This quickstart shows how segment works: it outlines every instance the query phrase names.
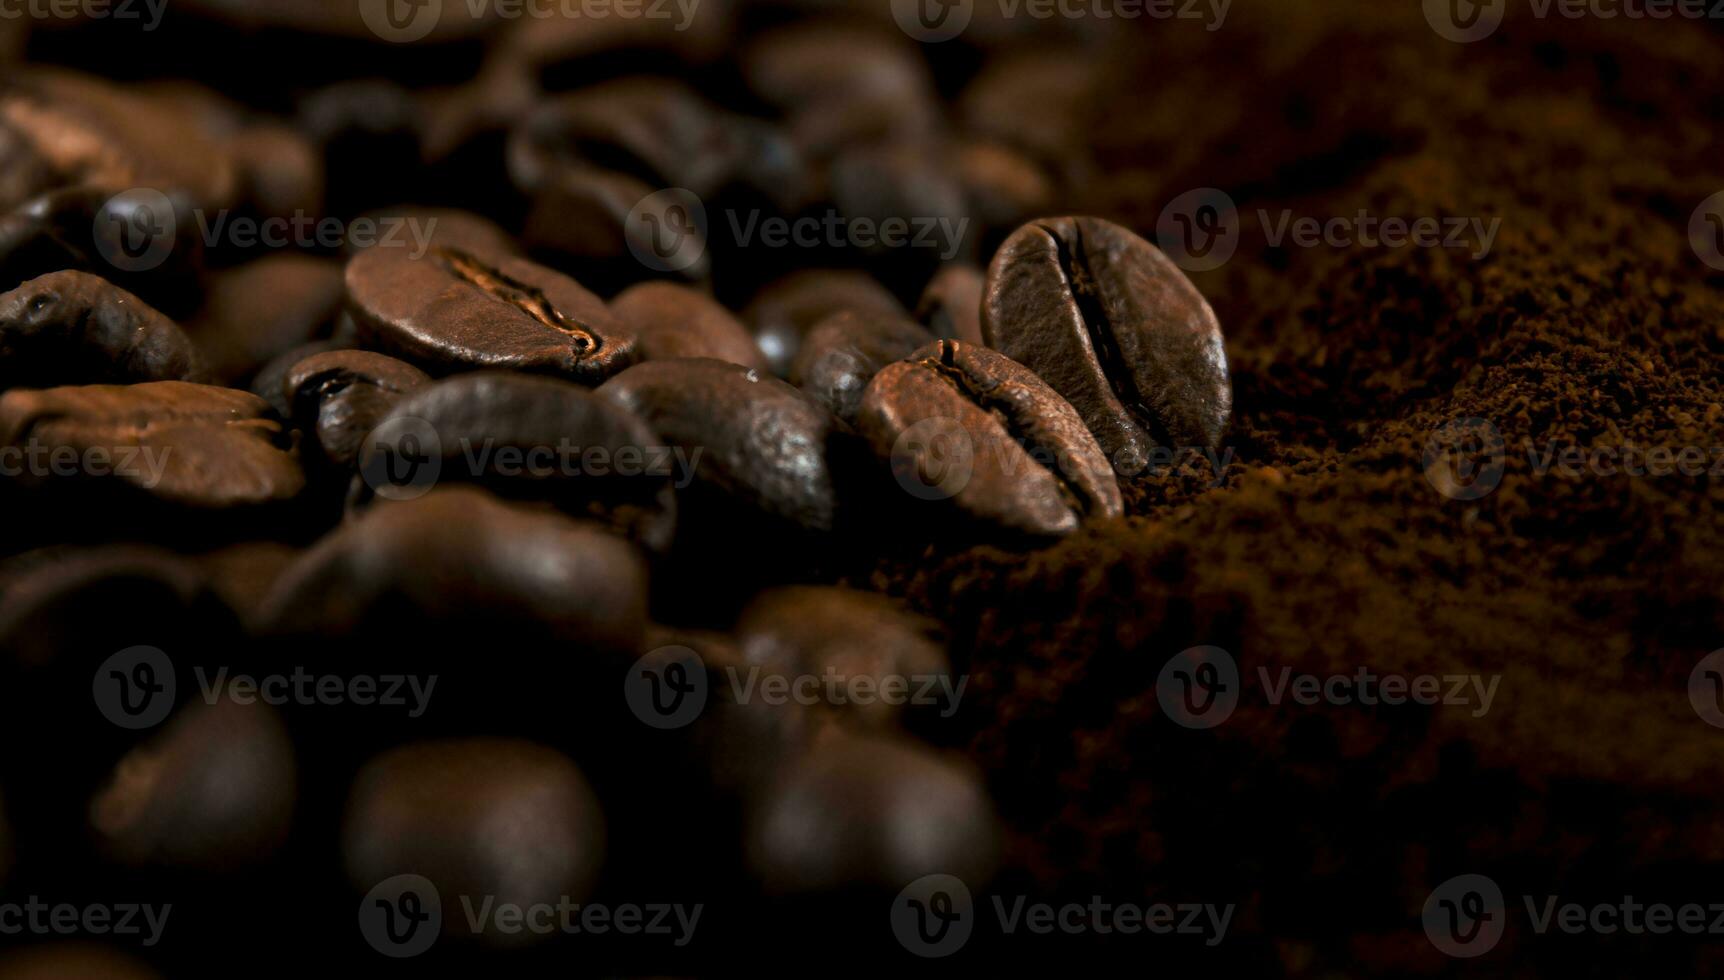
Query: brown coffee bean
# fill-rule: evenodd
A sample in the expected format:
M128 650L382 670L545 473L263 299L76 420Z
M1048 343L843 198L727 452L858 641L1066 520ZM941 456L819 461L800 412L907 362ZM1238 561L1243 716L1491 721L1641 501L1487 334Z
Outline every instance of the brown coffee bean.
M962 186L975 219L989 232L997 230L1002 236L1030 219L1044 215L1053 204L1055 192L1051 178L1041 165L1027 155L1002 143L984 140L968 140L959 146L956 161L957 178Z
M791 116L790 129L797 144L814 160L824 160L841 147L890 138L917 138L930 133L939 117L933 84L926 63L913 44L897 30L858 30L855 23L834 19L801 21L764 33L743 52L743 70L749 86L761 99Z
M201 360L192 343L178 325L131 294L91 274L67 270L38 278L0 296L0 389L26 384L36 387L66 385L198 379L202 372Z
M214 703L192 702L149 739L119 759L108 782L90 803L90 822L100 849L123 864L227 873L268 860L286 840L296 800L296 766L290 737L274 707L224 698Z
M1182 272L1154 246L1126 229L1094 217L1039 220L1016 231L1000 249L989 268L982 329L990 345L1027 366L1072 403L1121 474L1141 472L1155 446L1213 448L1220 444L1232 403L1222 332L1209 305Z
M659 192L631 175L588 167L560 167L534 197L523 234L524 242L536 252L550 252L586 277L610 283L632 284L654 273L673 273L688 281L705 280L710 270L705 230L689 211L690 199L677 191Z
M1012 50L993 57L960 95L958 113L965 127L972 135L1013 146L1068 177L1086 172L1089 165L1084 158L1095 107L1098 66L1094 57L1083 49L1054 46Z
M478 254L519 255L520 247L510 235L490 219L468 211L442 207L399 206L367 211L354 224L378 228L380 237L379 241L357 240L351 236L344 242L344 254L349 258L371 248L398 248L406 250L411 258L421 257L433 247L444 246Z
M635 338L598 298L569 277L524 259L436 246L422 258L413 258L401 249L371 249L355 257L346 268L348 302L362 337L385 351L415 363L436 375L493 366L555 375L594 385L635 361Z
M915 318L937 337L979 346L983 345L981 327L981 306L986 276L980 268L965 264L943 266L928 282L915 311Z
M254 375L274 357L327 333L342 303L344 286L339 262L295 253L271 254L213 276L206 287L204 306L186 328L204 355L212 376L221 383L236 384Z
M298 130L280 123L262 123L244 127L227 138L225 144L239 171L242 197L259 216L291 219L298 216L322 214L325 188L324 162L317 148Z
M290 419L303 430L313 435L327 462L345 469L357 460L363 441L405 396L430 383L429 377L410 364L368 351L344 350L311 355L291 368L283 380L281 396L291 408Z
M191 210L171 200L166 207L152 194L120 195L97 185L81 184L45 192L0 215L0 287L9 289L41 276L70 269L91 272L134 294L157 309L184 322L201 301L204 251ZM130 271L112 261L130 247L172 241L160 264Z
M1073 408L1025 367L994 351L942 340L879 372L863 395L857 427L882 458L889 460L900 485L919 499L949 502L958 512L978 522L1034 536L1056 536L1074 531L1084 519L1120 516L1124 509L1117 483L1105 457Z
M895 297L868 274L857 271L816 269L795 272L767 286L748 305L742 314L776 375L785 376L799 351L804 335L827 316L844 310L902 316L905 311Z
M846 148L833 159L829 176L829 192L840 213L851 221L880 232L872 244L864 244L863 252L890 256L895 263L932 268L939 263L973 257L975 243L971 237L969 206L947 150L929 142L907 140Z
M950 692L950 665L943 648L930 638L936 624L906 612L884 596L848 589L807 586L793 586L770 590L756 597L742 612L734 629L741 654L750 667L761 667L791 678L835 679L845 700L864 689L857 682L866 683L866 695L825 705L873 729L894 726L910 699L923 694L938 696ZM918 705L915 710L955 710L956 704Z
M661 281L636 284L611 300L611 308L637 331L643 361L693 357L718 359L753 369L769 370L765 358L747 329L735 315L705 293L679 284Z
M878 371L930 342L934 338L925 329L902 316L843 311L825 318L808 333L789 372L788 380L826 407L836 418L853 425L864 389Z
M290 545L272 541L245 541L199 555L197 560L207 579L209 588L230 608L249 629L257 624L264 601L278 579L298 556L300 550Z
M472 738L420 742L389 751L368 763L355 781L344 820L343 851L348 877L362 893L397 875L419 875L430 881L444 905L444 933L457 936L468 933L464 918L450 911L491 902L525 908L586 900L606 856L605 817L585 777L572 761L554 750L517 739ZM483 933L484 941L500 945L531 941L538 934L526 929L514 934L491 928Z
M285 419L293 417L293 407L286 399L284 385L289 372L302 361L315 355L332 351L353 349L356 345L351 341L330 339L315 341L295 347L271 359L253 376L249 389L254 394L263 399L277 415Z
M612 59L620 59L624 71L639 71L642 59L663 61L669 67L703 64L721 55L731 40L735 17L735 0L704 0L688 6L678 18L650 17L581 17L521 18L506 24L498 40L499 60L521 64L547 75L577 74L583 79L595 77L591 70L581 71L595 61L608 68Z

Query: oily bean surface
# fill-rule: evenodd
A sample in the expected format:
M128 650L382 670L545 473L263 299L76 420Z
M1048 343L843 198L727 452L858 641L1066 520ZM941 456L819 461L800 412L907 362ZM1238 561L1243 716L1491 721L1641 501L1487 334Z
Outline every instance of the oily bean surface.
M315 353L294 365L281 381L280 399L288 406L291 420L303 430L313 435L327 462L344 468L357 460L364 440L405 396L430 383L428 375L409 364L377 353L353 349Z
M747 329L737 317L708 295L680 284L656 281L634 285L611 300L612 309L638 332L642 360L663 360L679 358L712 358L763 371L769 369L766 359Z
M0 296L0 389L18 386L47 387L84 384L199 380L202 370L201 357L183 330L174 322L128 292L96 276L76 271L62 271L38 278Z
M905 357L934 339L925 329L901 315L884 315L843 311L824 319L808 333L790 370L788 380L813 397L846 424L854 424L863 393L870 380L882 368Z
M766 287L750 301L743 315L774 373L782 377L787 375L800 350L804 336L818 323L834 313L846 310L901 316L906 312L892 293L866 273L852 270L802 270L790 274Z

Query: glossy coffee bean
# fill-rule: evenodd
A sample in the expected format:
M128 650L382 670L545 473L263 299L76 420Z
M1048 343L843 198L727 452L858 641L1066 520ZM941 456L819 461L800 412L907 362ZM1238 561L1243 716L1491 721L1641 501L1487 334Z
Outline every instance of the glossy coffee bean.
M523 233L524 243L537 254L545 253L590 281L629 286L651 275L675 275L692 282L705 279L711 269L705 233L677 195L661 194L642 180L624 173L588 167L560 167L533 198Z
M0 388L178 380L197 380L202 371L201 360L192 343L178 325L131 294L95 276L74 270L45 275L0 296Z
M866 273L846 270L802 270L786 276L761 290L742 313L776 375L785 376L796 358L806 333L829 315L846 310L887 315L904 315L904 308L891 293Z
M1073 404L1120 473L1134 474L1146 466L1151 447L1216 447L1231 413L1231 391L1221 329L1210 307L1182 271L1152 245L1126 229L1100 219L1079 217L1042 220L1017 230L996 254L989 269L982 328L990 345L1027 366Z
M883 728L894 725L910 699L928 691L945 691L936 684L950 681L950 666L943 647L931 639L935 623L907 612L883 596L850 589L793 585L761 593L743 610L735 627L736 640L746 664L793 678L834 679L846 700L826 706L868 727ZM913 710L956 708L945 705L917 705Z
M251 377L276 356L328 333L343 299L342 267L332 260L293 253L273 254L214 275L207 285L203 307L186 328L203 353L213 378L232 385Z
M744 847L751 872L770 894L815 895L861 888L892 894L924 874L953 874L972 885L990 880L997 862L999 832L991 801L972 768L896 736L851 733L831 728L750 802Z
M888 460L901 487L922 500L945 503L973 521L1033 536L1054 536L1072 532L1086 519L1120 516L1124 504L1108 461L1072 406L1025 367L994 351L941 340L878 372L863 395L857 427L882 459Z
M274 707L224 698L212 703L194 699L149 738L118 760L107 783L90 802L89 819L99 849L121 864L230 873L271 858L286 840L296 800L296 766L290 737Z
M591 892L606 854L605 818L586 779L573 762L556 751L526 741L494 738L424 741L392 750L367 763L354 784L345 816L343 851L347 875L361 894L397 875L420 875L432 882L444 907L444 934L460 937L468 932L467 920L452 910L491 903L524 907L583 902ZM494 928L483 933L484 941L501 945L532 940L537 934L527 929L513 935Z
M765 358L747 329L736 316L705 293L676 283L654 281L635 285L611 300L612 310L638 332L643 361L679 358L712 358L759 370L768 370Z
M826 317L806 335L787 379L826 407L834 416L848 424L854 424L864 389L880 368L900 360L935 338L926 330L903 316L845 312Z
M249 386L251 392L264 400L277 415L285 419L293 417L293 406L286 400L285 382L290 371L302 361L317 354L354 348L354 342L328 339L314 341L294 347L268 361L253 377Z
M985 273L977 267L965 264L954 264L943 267L930 279L917 305L915 318L939 338L982 346L981 307L985 283Z
M62 942L14 950L0 956L0 980L57 980L74 977L84 980L162 980L162 975L132 955L102 946L76 942Z
M390 357L366 351L344 350L311 355L290 369L283 379L281 397L290 407L290 420L313 437L325 460L341 469L350 466L358 458L363 441L404 397L431 382L428 376L413 366Z
M790 385L755 370L707 358L640 363L601 387L599 393L640 415L662 438L688 452L701 451L690 489L705 499L703 506L730 512L731 521L754 514L804 531L827 531L833 527L836 503L825 452L832 419L822 406Z
M436 246L417 260L401 249L371 249L355 257L346 268L348 302L361 336L380 350L413 362L435 375L492 367L555 375L595 385L636 360L635 337L596 296L568 277L525 259Z
M376 424L376 436L368 442L359 463L360 503L368 502L374 492L390 497L385 470L394 460L416 454L423 461L435 461L438 483L472 482L510 500L547 501L572 515L594 518L658 552L669 548L677 519L673 486L688 477L671 448L636 414L586 388L556 379L501 372L479 372L446 379L398 401Z

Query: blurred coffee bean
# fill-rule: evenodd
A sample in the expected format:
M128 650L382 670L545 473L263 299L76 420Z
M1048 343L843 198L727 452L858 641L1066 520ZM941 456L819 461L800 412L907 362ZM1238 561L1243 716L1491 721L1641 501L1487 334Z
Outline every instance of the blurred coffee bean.
M1096 104L1097 64L1093 54L1082 49L1053 46L1016 49L994 56L961 93L957 109L964 128L972 135L1018 148L1068 178L1086 173L1083 151Z
M196 562L207 578L209 587L239 618L248 631L255 631L265 599L277 580L298 555L299 550L291 545L270 541L245 541L199 555Z
M1124 508L1116 479L1098 445L1073 407L1025 367L992 350L941 340L878 372L863 395L857 426L882 459L888 460L902 488L923 501L941 501L973 521L1033 536L1054 536L1072 532L1084 519L1119 516Z
M929 281L916 308L915 317L937 337L979 346L983 344L981 326L981 306L986 276L980 268L966 264L955 264L942 267Z
M826 407L837 418L853 426L864 388L880 369L907 356L934 339L928 331L903 316L842 311L825 318L808 333L789 372L788 380Z
M506 25L499 38L495 54L498 60L522 65L540 75L547 87L560 88L567 82L587 82L596 78L659 68L667 71L708 62L722 54L732 34L735 3L731 0L703 0L678 9L676 17L524 17Z
M354 38L376 43L382 40L367 15L376 10L393 19L398 14L346 0L298 0L294 3L285 4L263 0L175 0L189 15L208 18L233 31L250 32L265 30ZM437 5L424 37L414 43L429 45L475 35L487 29L495 12L491 5L470 6L452 3ZM410 10L407 26L418 28L419 13ZM392 20L390 26L400 28Z
M350 796L342 835L347 876L362 893L397 875L419 875L432 882L445 909L444 932L455 937L468 934L467 921L453 910L494 904L527 908L585 902L606 858L605 817L583 774L570 759L548 748L515 739L476 738L420 742L390 751L371 761L360 773ZM532 941L537 934L530 929L511 934L493 928L481 936L486 943L501 945Z
M735 527L763 518L796 530L822 532L833 528L836 501L825 454L832 419L825 409L802 392L759 371L707 358L646 362L629 369L601 387L598 392L640 415L663 439L689 453L694 481L683 498L700 516L684 513L684 523Z
M326 205L331 214L355 213L380 201L413 196L417 189L411 181L422 159L421 134L424 128L424 109L410 90L390 80L342 81L309 93L298 103L297 124L323 156L326 174Z
M930 638L937 624L906 612L884 596L848 589L795 585L767 591L754 599L742 612L734 630L745 663L788 677L818 679L824 692L831 679L842 699L825 705L870 728L891 728L914 698L933 697L938 703L917 705L912 710L918 713L955 711L957 704L944 702L952 690L951 670L944 649Z
M227 139L226 145L239 170L242 198L257 215L266 218L294 218L300 216L318 216L322 214L325 189L324 161L319 150L298 130L279 123L260 123L244 127Z
M692 357L717 359L751 368L769 370L766 360L747 329L735 315L708 295L683 285L662 281L652 281L631 287L612 299L611 308L639 334L642 359L650 361Z
M402 249L373 248L356 256L346 268L348 304L364 339L383 350L417 364L436 375L492 366L555 375L594 385L634 362L636 355L634 334L611 314L603 301L570 278L526 259L439 246L417 259Z
M973 768L900 738L829 729L751 802L744 848L752 874L772 894L810 896L864 888L890 895L924 874L953 874L977 888L992 878L999 848L998 823L986 792Z
M1153 447L1216 447L1230 415L1231 391L1221 329L1209 305L1181 270L1154 246L1126 229L1097 218L1067 217L1035 222L1016 231L992 260L983 311L983 332L990 345L1025 365L1071 402L1121 474L1141 472Z
M286 840L296 798L296 766L289 736L275 709L259 701L244 704L225 697L212 704L193 700L147 741L129 751L115 766L109 781L90 803L89 821L95 832L98 848L123 864L230 873L270 858Z
M236 384L250 378L275 357L327 333L342 302L344 288L341 265L333 260L283 251L213 275L207 285L204 306L186 328L202 352L212 377L223 383Z
M63 942L10 951L0 957L0 980L63 980L76 977L80 980L163 980L161 975L131 955L101 946L79 943Z
M43 386L173 380L197 380L202 372L199 354L178 325L131 294L94 275L67 270L38 278L0 296L0 389L22 385Z
M311 355L290 369L284 379L282 396L290 407L290 419L302 430L312 434L326 461L344 471L357 460L362 443L396 404L408 394L430 383L428 375L404 362L368 351L344 350Z
M834 158L830 173L830 194L839 211L856 227L870 227L876 232L874 244L862 247L865 253L882 256L895 264L919 268L923 276L940 263L973 256L975 250L968 205L947 152L931 144L903 141L848 148Z
M683 194L658 191L630 175L592 168L560 167L534 197L523 234L524 243L537 254L542 253L590 282L622 288L658 274L673 274L690 281L703 281L711 271L705 230L690 212Z
M478 76L460 85L422 91L420 97L422 112L422 148L425 160L432 165L444 164L465 150L478 148L478 144L489 135L505 146L508 135L533 108L541 94L526 68L518 63L493 61L483 68Z
M93 185L77 185L43 193L0 217L0 286L9 289L31 279L59 271L78 270L91 272L134 294L170 316L183 317L193 312L201 299L200 279L204 262L203 241L187 200L160 197L149 191L117 194Z
M479 372L446 379L398 401L376 423L377 437L368 442L359 460L359 504L391 493L386 470L394 461L417 452L419 461L435 466L439 482L475 482L504 498L548 502L573 515L594 518L635 539L650 550L661 552L669 547L677 520L673 486L687 480L694 461L678 461L672 446L659 438L640 417L586 388L556 379L500 372Z
M1051 179L1041 166L1028 156L1004 144L985 140L968 140L960 144L955 163L957 174L975 219L983 226L973 237L983 243L984 254L991 254L995 233L1002 236L1029 220L1044 215L1053 204L1055 191Z
M859 29L854 22L836 19L802 21L768 31L752 42L742 54L742 68L749 86L760 99L789 116L791 131L804 151L816 159L824 159L843 146L892 137L914 138L931 132L938 118L932 79L917 47L898 31Z
M376 228L377 236L349 237L343 244L343 253L348 259L366 250L380 247L405 249L412 257L420 257L433 247L442 246L480 254L518 255L520 247L513 237L490 219L469 211L450 208L402 205L368 211L354 221L354 227Z
M905 311L896 298L868 274L859 271L814 269L794 272L768 286L755 296L743 312L743 318L753 332L774 373L781 377L787 374L800 349L804 335L828 315L843 311L889 315L903 315Z

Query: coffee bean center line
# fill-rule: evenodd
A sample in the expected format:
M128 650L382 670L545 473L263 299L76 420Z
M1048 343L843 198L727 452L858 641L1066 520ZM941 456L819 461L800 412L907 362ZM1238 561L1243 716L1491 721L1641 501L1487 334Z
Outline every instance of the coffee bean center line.
M548 327L570 335L578 356L596 353L602 343L597 335L575 323L555 307L542 290L513 278L500 270L461 250L441 246L434 252L452 273L498 301L514 306Z

